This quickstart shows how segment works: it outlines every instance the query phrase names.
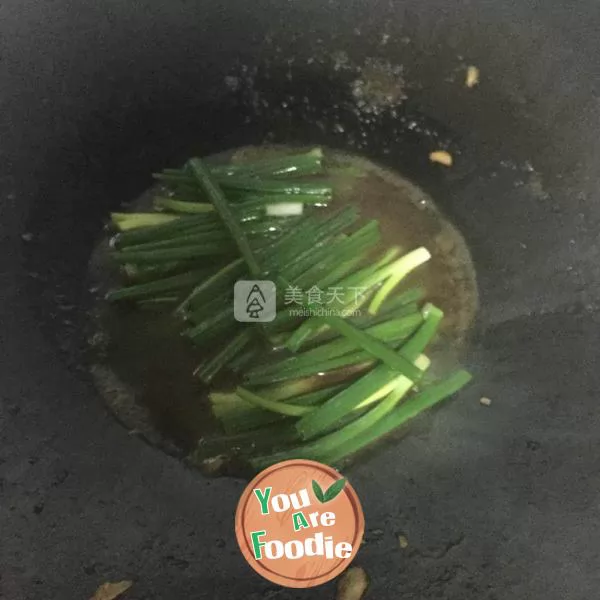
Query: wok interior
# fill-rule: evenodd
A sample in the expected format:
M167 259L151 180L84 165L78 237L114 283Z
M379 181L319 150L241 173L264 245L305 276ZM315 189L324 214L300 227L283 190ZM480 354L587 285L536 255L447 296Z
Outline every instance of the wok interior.
M222 483L201 493L207 514L198 514L199 493L173 461L142 449L106 424L91 391L61 372L56 347L75 369L81 365L86 293L84 271L108 211L137 196L150 182L149 173L188 158L260 141L322 144L360 153L409 177L433 197L466 236L477 267L481 294L481 341L470 361L479 379L472 393L505 400L491 420L465 404L452 405L428 437L429 420L412 430L411 440L379 455L352 474L372 530L385 530L384 541L366 547L364 556L381 597L396 597L400 589L424 596L442 588L449 598L481 597L491 581L501 590L520 587L535 597L549 597L558 589L582 590L578 572L593 572L593 558L580 537L582 512L573 499L587 490L563 457L579 455L579 469L593 468L585 449L594 432L593 406L585 401L597 384L593 360L596 326L584 312L595 308L598 281L595 257L598 105L591 91L596 58L593 15L564 10L557 4L542 14L534 3L373 2L246 5L179 2L146 10L135 5L89 6L74 14L67 5L54 7L52 15L8 13L6 25L15 39L3 59L9 67L7 86L4 159L11 170L4 203L7 251L2 257L6 279L6 338L15 350L4 365L7 373L27 370L20 381L5 377L10 394L28 399L30 432L22 440L13 429L12 452L25 451L33 439L48 445L79 481L100 481L102 500L112 509L86 513L91 524L85 532L56 508L52 542L36 540L38 556L52 556L55 546L77 536L77 552L66 554L58 567L38 565L51 590L83 589L91 582L80 570L81 561L93 563L95 540L116 527L132 534L107 543L108 552L132 557L150 534L117 507L135 504L148 524L167 541L150 560L106 567L107 576L124 567L147 578L158 595L212 597L219 588L232 595L263 590L263 584L250 576L227 535L238 492ZM406 96L395 112L357 115L350 86L370 58L401 69ZM204 555L200 568L182 574L164 558L179 553L197 557L198 545L186 536L191 527L209 540L223 540L228 552ZM408 530L415 547L432 561L412 560L394 554L396 532ZM452 149L457 161L452 169L433 168L426 157L440 142ZM559 568L563 535L582 553L576 571ZM169 535L161 529L162 518L139 493L151 486L157 506L168 506ZM461 82L468 63L481 69L481 86L470 91ZM53 340L49 347L32 333L40 326ZM551 376L576 371L580 375L568 384ZM39 489L52 489L48 474L36 475ZM534 456L536 444L550 449L544 462ZM346 54L350 70L335 68L341 51ZM155 581L157 566L177 583ZM58 503L82 492L57 490ZM512 560L507 576L488 573ZM548 521L559 523L558 532L548 534ZM414 121L431 135L408 127ZM467 557L461 539L470 539ZM529 549L527 565L519 548ZM15 258L22 252L25 270Z

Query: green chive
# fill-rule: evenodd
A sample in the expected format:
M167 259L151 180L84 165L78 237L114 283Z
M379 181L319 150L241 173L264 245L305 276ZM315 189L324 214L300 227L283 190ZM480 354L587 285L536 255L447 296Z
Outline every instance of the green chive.
M419 248L406 255L402 258L395 271L383 285L373 299L368 309L370 314L376 314L393 289L406 277L406 275L430 259L431 255L427 249L423 248Z
M414 417L457 392L471 380L471 375L465 371L458 371L439 383L426 388L388 414L385 419L378 420L376 424L358 436L350 438L333 450L320 456L319 461L329 464L335 464L344 458L354 453L401 426Z
M274 401L249 391L241 387L238 387L235 392L244 400L261 408L287 416L300 416L308 413L314 410L310 407L297 405Z
M385 365L380 365L329 400L320 408L300 419L296 424L300 436L304 439L313 438L333 425L346 414L367 399L371 400L374 394L398 378L398 372ZM406 360L414 362L424 349L434 335L443 316L441 311L431 305L426 305L423 310L424 321L420 328L398 353Z
M252 339L252 332L250 328L246 328L240 332L206 363L198 369L197 374L205 384L209 384L216 375L249 344Z
M249 267L250 272L254 277L258 277L261 273L261 269L254 255L247 239L241 227L230 208L228 202L219 186L213 179L209 171L200 159L195 158L190 160L189 164L198 182L206 192L218 212L221 216L225 225L231 233L237 246Z
M321 456L326 456L372 427L379 421L388 415L403 397L408 393L412 386L412 382L404 377L403 380L397 382L392 390L382 402L362 416L352 421L344 427L314 441L273 455L266 458L251 461L254 467L263 468L269 464L293 458L303 458L319 460ZM426 370L429 365L429 360L423 356L416 360L419 370Z

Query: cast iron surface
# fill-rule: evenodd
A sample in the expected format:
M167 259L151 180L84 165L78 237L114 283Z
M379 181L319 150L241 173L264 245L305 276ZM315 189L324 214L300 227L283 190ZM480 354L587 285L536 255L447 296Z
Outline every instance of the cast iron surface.
M0 596L9 600L85 599L105 580L134 579L131 600L222 598L333 598L334 586L299 592L276 588L259 579L239 555L233 533L233 513L244 483L232 480L207 480L127 433L106 413L83 368L81 327L85 320L85 266L105 214L146 187L150 171L188 156L266 139L307 141L348 147L348 136L334 137L334 121L358 141L350 149L404 170L437 199L470 241L480 276L483 307L478 337L468 362L477 380L460 398L414 424L404 439L370 456L348 472L365 508L368 540L356 559L372 577L371 597L462 600L530 598L586 600L597 595L600 527L596 518L600 472L596 447L599 338L597 268L600 49L598 8L594 2L568 2L405 1L211 3L202 1L104 2L5 0L0 7L0 340ZM385 116L368 123L346 108L348 73L333 71L328 57L341 50L358 66L368 57L404 67L408 99L397 123ZM449 143L458 160L451 171L431 170L425 154L440 142ZM482 69L481 88L467 92L455 72L470 62ZM310 112L280 110L285 95L309 94ZM406 125L416 118L435 134L410 137ZM263 64L252 83L257 95L248 95L243 74ZM409 538L409 549L398 548L399 533ZM484 395L494 400L488 409L477 402Z

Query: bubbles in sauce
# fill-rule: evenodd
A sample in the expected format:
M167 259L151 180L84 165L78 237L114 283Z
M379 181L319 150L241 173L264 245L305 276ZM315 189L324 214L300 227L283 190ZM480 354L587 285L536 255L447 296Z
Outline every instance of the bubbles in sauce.
M189 340L180 336L168 311L146 310L124 305L107 305L103 298L105 292L119 283L108 259L108 238L98 244L90 264L91 284L98 289L98 298L93 311L90 337L93 353L91 370L99 390L113 412L126 427L170 452L185 455L197 447L199 440L209 440L220 434L219 425L211 414L206 388L192 373L203 357ZM427 292L427 300L439 306L445 313L441 334L435 348L427 353L434 357L433 368L441 371L454 365L465 343L477 309L478 297L474 270L467 246L460 234L439 212L430 198L404 178L365 159L326 149L325 156L334 190L333 209L349 203L359 206L362 218L379 220L383 246L400 245L405 253L423 245L432 253L432 259L408 277L405 286L423 285ZM294 151L299 148L269 146L244 148L214 158L242 162ZM131 210L150 210L154 190L150 190L131 205Z

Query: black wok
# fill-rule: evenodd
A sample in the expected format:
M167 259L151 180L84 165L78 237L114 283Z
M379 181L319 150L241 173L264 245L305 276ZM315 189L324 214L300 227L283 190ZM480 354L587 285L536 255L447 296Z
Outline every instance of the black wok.
M86 265L107 213L145 189L152 171L189 157L265 140L320 143L357 152L398 170L430 193L469 241L478 272L481 304L477 336L467 362L477 379L459 398L412 424L406 437L370 455L347 473L362 499L368 538L357 559L372 577L371 598L587 600L597 595L600 524L597 517L600 464L597 451L599 355L597 230L600 213L597 194L600 157L600 11L595 3L472 0L212 3L199 0L112 2L5 0L0 7L0 279L0 596L8 600L85 599L105 580L134 579L129 599L333 598L334 585L301 592L276 588L255 575L236 549L232 515L245 482L231 479L206 480L173 458L131 436L107 412L92 385L82 361L87 302ZM393 67L406 96L393 116L388 108L366 117L352 109L351 81L368 60ZM430 164L427 156L440 142L453 149L456 164L450 170ZM481 85L470 90L464 86L464 70L469 63L481 69ZM398 548L399 533L410 541L406 551ZM478 404L482 395L493 399L489 409Z

